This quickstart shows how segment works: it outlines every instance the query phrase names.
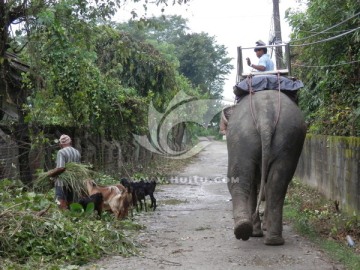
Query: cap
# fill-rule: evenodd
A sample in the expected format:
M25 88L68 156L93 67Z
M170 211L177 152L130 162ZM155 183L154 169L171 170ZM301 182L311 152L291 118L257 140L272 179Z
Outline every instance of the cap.
M62 134L64 135L61 135L59 140L60 144L67 144L71 143L71 139L68 135Z
M259 41L256 41L256 46L266 46L266 43L261 40L257 40Z
M267 53L266 43L261 40L257 40L259 41L256 41L256 48L254 48L254 50L255 52L260 50L264 50L265 53Z

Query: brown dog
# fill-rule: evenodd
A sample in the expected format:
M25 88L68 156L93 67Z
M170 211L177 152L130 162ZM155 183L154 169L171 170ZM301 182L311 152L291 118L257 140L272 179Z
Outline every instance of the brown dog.
M124 218L128 216L129 208L132 212L132 193L126 188L122 185L120 184L114 185L117 187L122 191L122 196L120 202L120 218Z
M123 196L125 188L120 190L117 186L100 186L95 183L92 179L89 179L85 181L88 193L89 197L90 196L97 193L101 193L103 197L104 205L104 210L108 210L114 213L114 214L116 218L120 218L122 215L123 201L125 198L125 196Z

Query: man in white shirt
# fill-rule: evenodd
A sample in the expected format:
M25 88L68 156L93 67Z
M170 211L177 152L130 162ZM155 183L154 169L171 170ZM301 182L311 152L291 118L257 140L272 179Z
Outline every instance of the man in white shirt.
M270 57L267 53L267 48L263 46L267 46L266 45L265 43L259 40L259 41L256 42L257 46L254 50L256 54L256 55L259 59L259 61L258 65L252 64L250 59L248 58L246 58L248 66L249 66L258 71L270 71L274 70L274 64Z

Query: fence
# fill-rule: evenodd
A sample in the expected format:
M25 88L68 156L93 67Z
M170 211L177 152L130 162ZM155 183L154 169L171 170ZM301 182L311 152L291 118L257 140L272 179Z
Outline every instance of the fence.
M153 154L144 148L140 147L130 139L121 143L118 141L109 141L99 135L89 134L86 132L81 132L81 135L74 136L72 133L67 133L73 138L74 146L82 153L82 162L92 164L96 170L102 171L112 175L119 175L126 164L135 164L129 170L136 168L137 165L146 166L153 158ZM7 178L10 179L19 179L20 174L19 159L19 145L12 137L8 135L0 128L0 180ZM53 136L47 143L39 144L30 148L28 154L30 174L35 174L37 169L45 169L45 171L52 169L55 165L55 156L60 147L52 140L58 137Z
M306 138L295 176L301 179L301 181L315 188L325 195L328 199L340 201L339 202L343 210L350 213L360 213L360 181L359 177L360 169L360 138L356 137L342 137L318 135L312 135L308 134Z

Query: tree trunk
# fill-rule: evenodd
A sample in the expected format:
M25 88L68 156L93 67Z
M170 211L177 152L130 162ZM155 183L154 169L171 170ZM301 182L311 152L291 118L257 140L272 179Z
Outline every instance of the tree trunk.
M26 184L31 184L32 178L29 162L29 155L31 146L30 142L29 129L28 125L25 121L25 116L22 107L26 101L27 93L26 89L21 89L21 82L13 82L10 78L12 72L18 72L11 70L9 62L6 58L5 55L9 45L8 28L12 21L13 21L24 13L22 5L10 10L4 0L0 0L0 96L2 96L1 100L15 103L16 107L17 107L18 121L14 126L14 137L18 145L19 151L19 156L18 158L19 162L20 180ZM11 101L7 100L11 98Z
M24 119L24 115L22 114L21 109L18 109L18 113L19 117L18 123L15 125L15 129L14 134L18 145L19 151L19 163L20 179L23 183L27 185L31 185L32 181L32 175L29 162L29 156L30 152L31 144L29 133L29 128L27 123L25 123Z
M7 61L5 61L5 57L7 38L8 40L7 27L5 9L5 5L4 0L0 0L0 96L2 96L3 101L4 99L7 87L6 80L5 76L6 72ZM0 105L0 110L2 107L2 102Z
M172 132L173 141L174 149L175 150L179 151L182 150L182 144L183 138L185 131L186 126L185 122L182 122L173 127Z

